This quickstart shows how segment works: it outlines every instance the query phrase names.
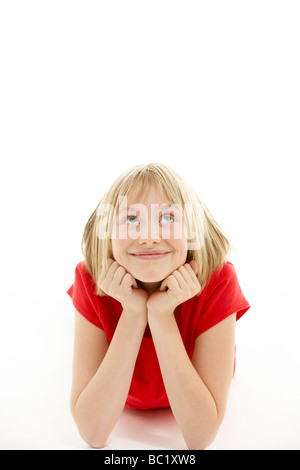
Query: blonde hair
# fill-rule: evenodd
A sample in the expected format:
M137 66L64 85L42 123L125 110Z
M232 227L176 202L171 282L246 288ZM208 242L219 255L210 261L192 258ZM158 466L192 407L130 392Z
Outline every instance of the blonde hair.
M82 250L85 261L85 267L96 283L96 294L101 295L106 295L97 285L97 281L102 270L107 268L107 259L113 257L111 240L110 236L102 237L100 233L111 233L113 220L113 215L111 211L103 218L104 208L112 207L117 211L122 197L134 195L137 200L145 193L146 189L152 186L156 188L174 204L178 205L183 208L189 207L187 222L189 233L193 232L195 236L188 250L186 262L196 261L198 268L197 276L203 290L211 274L224 264L230 253L230 243L204 204L199 198L194 189L189 185L173 170L166 165L155 163L136 165L118 177L102 198L86 224L82 240Z

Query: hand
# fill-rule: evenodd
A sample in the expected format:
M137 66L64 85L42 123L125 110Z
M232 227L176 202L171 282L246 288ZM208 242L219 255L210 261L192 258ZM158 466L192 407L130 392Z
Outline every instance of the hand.
M164 279L159 289L150 296L147 302L148 316L153 315L172 314L177 306L187 300L193 297L200 292L201 288L200 284L196 275L198 271L196 262L194 260L180 267L169 275L166 279Z
M108 259L108 268L100 276L97 283L100 288L108 295L119 301L122 305L124 311L138 314L140 316L144 316L145 320L147 320L147 310L146 305L148 297L147 292L138 286L136 280L131 274L127 272L125 268L112 259Z

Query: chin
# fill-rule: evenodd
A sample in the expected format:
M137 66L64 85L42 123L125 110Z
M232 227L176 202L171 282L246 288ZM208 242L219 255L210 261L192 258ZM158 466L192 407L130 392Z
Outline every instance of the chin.
M155 277L139 276L140 277L136 277L135 279L141 282L148 283L152 283L161 282L166 278L159 276L160 277Z
M143 272L136 271L135 273L130 273L136 278L134 279L138 280L142 282L146 282L150 283L159 282L163 281L170 273L169 271L162 272L162 270L156 270L158 271L151 269L153 270L146 270Z

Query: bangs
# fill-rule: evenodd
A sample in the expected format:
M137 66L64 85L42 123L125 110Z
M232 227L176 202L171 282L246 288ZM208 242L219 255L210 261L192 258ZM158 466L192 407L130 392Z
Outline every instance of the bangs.
M132 174L127 174L127 178L125 177L119 187L119 191L118 192L119 196L126 196L132 203L137 202L142 203L144 198L152 186L159 191L160 196L165 197L171 204L179 204L183 207L185 202L181 191L180 186L172 173L168 171L167 167L162 168L162 167L155 164L149 164L145 167L143 164L142 168L138 169Z

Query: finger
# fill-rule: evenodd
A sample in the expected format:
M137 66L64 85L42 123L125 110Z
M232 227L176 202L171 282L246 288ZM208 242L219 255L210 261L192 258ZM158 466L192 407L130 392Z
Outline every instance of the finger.
M174 272L166 278L162 283L160 289L160 291L164 291L169 290L172 292L178 291L180 288L179 284L175 276L174 277Z
M188 264L185 264L186 268L190 273L192 281L195 287L197 293L199 293L201 290L201 285L195 272L192 267Z
M123 288L128 289L132 288L136 288L138 287L136 281L132 275L130 273L126 272L126 273L122 280L121 285Z
M104 280L108 282L108 283L112 282L113 279L117 270L120 266L118 262L116 261L114 261L109 267L106 274L106 279Z
M109 258L107 259L106 259L103 265L102 270L106 275L108 271L115 261L115 260L111 259L113 258Z
M110 265L107 269L107 270L102 273L101 274L98 280L98 284L100 288L102 288L105 292L109 288L113 280L113 278L117 269L118 269L119 265L116 261L111 262L109 263Z
M116 270L112 280L112 284L115 286L119 286L122 283L123 279L127 272L125 268L124 267L119 265Z
M108 258L104 264L104 266L102 266L102 270L98 279L97 283L100 287L100 285L103 281L104 280L111 265L113 264L114 260L110 258Z
M177 281L180 288L182 289L186 288L187 283L191 282L190 281L185 279L185 278L182 273L178 270L176 270L171 274L174 276ZM186 278L187 277L187 273L185 273Z
M186 269L190 274L192 281L197 285L199 282L195 271L191 265L189 264L191 263L187 263L184 265ZM198 268L197 271L198 273Z
M106 264L108 268L115 262L117 261L113 260L115 259L109 258L108 257L107 262Z
M190 266L191 266L196 275L198 274L198 266L196 261L195 260L191 260L190 263L186 263Z
M167 284L163 282L160 287L159 290L162 291L166 291L168 288Z
M191 283L192 281L192 276L190 270L187 269L186 265L179 267L178 270L184 279L186 283Z
M170 275L163 280L159 289L160 291L164 291L168 290L169 286L170 279L171 275Z
M174 273L173 273L166 279L168 280L167 284L168 290L172 293L178 292L180 289L179 283L174 275Z
M99 277L101 276L101 278L105 278L110 268L115 261L113 259L109 258L105 260L102 267L101 273Z

